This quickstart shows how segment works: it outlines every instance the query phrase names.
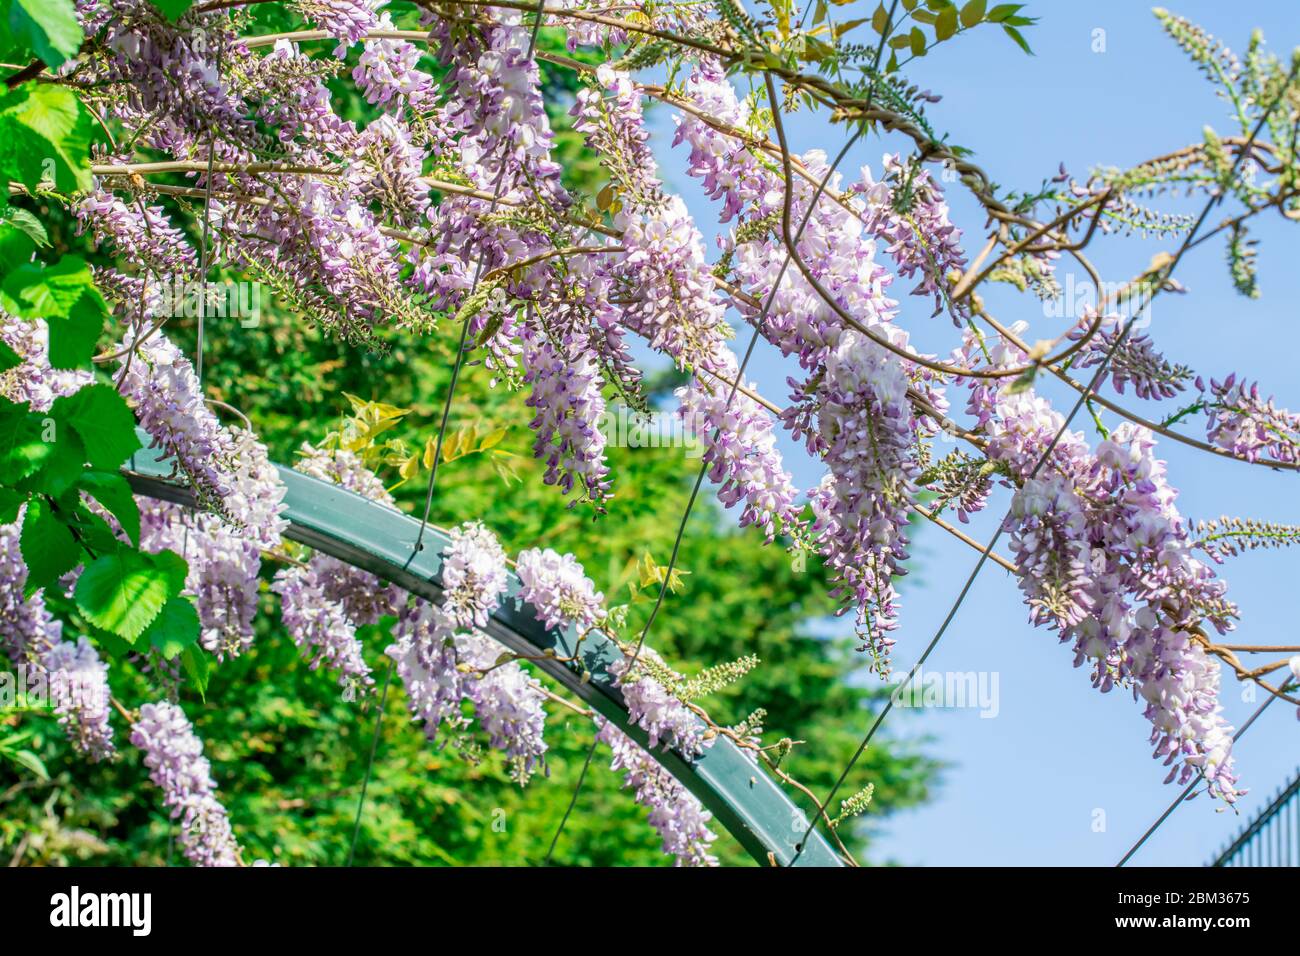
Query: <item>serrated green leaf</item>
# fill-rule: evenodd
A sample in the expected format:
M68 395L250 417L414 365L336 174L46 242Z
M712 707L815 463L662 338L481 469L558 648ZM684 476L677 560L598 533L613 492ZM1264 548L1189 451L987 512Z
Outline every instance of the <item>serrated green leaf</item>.
M79 369L88 366L94 354L99 337L103 329L103 314L97 294L93 297L84 295L66 319L59 318L47 320L49 335L48 357L52 367L58 369Z
M8 27L15 40L25 44L48 66L56 68L75 56L83 42L84 36L72 0L10 0Z
M158 615L162 608L174 594L170 575L147 555L121 549L117 554L103 556L89 564L78 579L74 594L77 606L91 623L134 644Z
M56 424L50 435L42 427L42 438L47 448L47 453L42 457L39 469L21 482L23 489L57 498L73 487L83 472L86 456L84 444L71 428Z
M198 641L200 630L200 619L193 603L188 598L174 597L167 602L142 636L153 647L157 648L166 660L173 660Z
M0 396L0 475L10 482L20 481L35 473L52 453L52 448L44 432L42 416L29 412L26 405L18 405Z
M29 263L17 269L6 278L0 289L3 293L6 310L23 318L48 320L52 317L68 318L85 296L98 297L90 267L80 256L66 255L53 265Z
M120 394L109 384L97 384L84 387L71 395L61 397L53 403L49 414L58 421L70 425L82 439L88 460L94 468L105 471L115 471L136 451L143 447L136 433L134 417Z
M11 207L4 212L5 221L22 231L39 247L44 248L50 245L48 234L42 222L30 211L22 208Z
M188 563L183 557L171 550L162 550L151 556L155 566L162 570L167 575L169 586L169 597L176 597L184 588L188 573Z
M28 571L25 593L29 594L52 583L80 563L81 550L68 528L53 512L43 499L35 499L29 503L23 522L20 537L20 550Z
M14 222L6 221L0 225L0 275L5 275L29 263L36 249L36 243L26 231ZM16 211L11 207L7 212L11 214Z
M0 98L0 173L32 190L51 185L65 194L91 189L90 147L95 137L93 119L72 90L52 84L24 84Z

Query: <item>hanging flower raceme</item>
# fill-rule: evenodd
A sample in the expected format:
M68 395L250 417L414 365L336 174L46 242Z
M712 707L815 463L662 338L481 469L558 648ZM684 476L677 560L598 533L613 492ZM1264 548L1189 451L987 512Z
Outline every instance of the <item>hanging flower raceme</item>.
M374 9L381 5L382 0L293 0L293 4L303 16L340 41L337 51L340 56L349 45L357 43L365 36L367 31L378 27L378 18Z
M349 698L369 690L374 683L370 668L363 656L361 643L356 633L356 625L349 617L342 601L330 597L321 567L310 565L304 568L294 567L277 572L272 590L281 597L281 618L291 638L303 653L313 670L323 665L338 673L338 682Z
M77 4L87 36L98 36L104 55L85 60L82 81L113 93L107 100L111 115L142 136L142 145L183 157L215 133L220 140L257 150L263 142L242 101L218 67L219 54L227 63L249 53L225 13L190 11L173 23L160 15L151 0L92 0Z
M154 447L164 449L188 479L201 507L222 509L226 499L236 493L229 458L230 441L217 419L204 402L201 389L191 364L161 332L149 337L138 335L132 328L123 341L123 370L119 378L119 389L132 406L141 427L153 437Z
M645 674L637 674L628 679L629 658L610 664L609 670L623 694L630 720L648 733L650 747L670 747L687 759L699 756L711 742L713 738L706 738L705 728L701 720L679 700L671 695L659 681ZM649 649L643 649L643 654L653 654Z
M634 209L643 211L662 205L665 201L641 107L641 95L628 73L617 70L603 63L596 71L594 85L585 86L579 91L571 115L575 116L574 129L584 134L585 143L600 158L618 191L618 201Z
M77 203L74 209L83 229L89 230L98 242L108 246L120 258L142 270L148 270L161 280L173 276L190 276L198 271L198 256L181 231L169 219L161 206L147 205L140 201L129 203L108 189L101 181Z
M418 598L402 610L393 629L394 643L384 652L393 660L407 692L408 708L432 741L444 725L458 730L469 725L462 708L464 701L472 704L474 717L488 736L490 745L506 754L512 777L523 785L541 763L547 748L543 738L546 695L516 660L502 659L502 647L473 628L485 626L504 595L508 576L505 553L494 535L479 522L470 522L451 532L451 541L443 554L442 582L445 598L440 607Z
M517 661L502 661L502 646L482 635L473 633L459 637L457 652L460 662L473 669L464 686L468 698L473 704L475 717L489 738L490 744L504 753L510 763L510 776L523 785L540 764L547 749L544 738L546 696L537 681L529 676Z
M552 134L540 92L537 65L531 54L531 32L521 24L518 12L483 8L489 22L476 34L452 39L444 24L441 57L451 67L445 79L449 94L434 123L455 141L454 160L472 185L492 199L457 194L446 197L431 214L433 246L417 265L416 278L431 295L431 308L459 310L486 272L548 252L553 247L548 232L571 202L560 181L561 167L551 159ZM493 306L485 289L484 300L474 308L474 339L503 355L500 365L510 367L514 328L502 313L515 311ZM548 262L539 262L529 269L519 269L510 282L511 293L529 296L547 283L550 272ZM507 220L490 221L503 205L517 212ZM489 323L497 326L493 335L483 335Z
M1013 554L1021 576L1021 586L1031 610L1030 617L1035 624L1051 623L1055 627L1066 628L1080 624L1090 611L1093 602L1089 572L1091 561L1085 505L1066 478L1054 476L1027 480L1014 496L1007 522Z
M436 85L432 76L417 67L422 53L415 44L399 39L380 38L366 41L351 76L368 103L393 111L411 110L421 112L433 107L436 97ZM393 25L387 12L381 14L376 29L392 31Z
M0 342L12 349L21 361L17 366L0 373L0 395L17 404L27 403L33 411L46 412L57 398L72 394L94 381L90 371L53 369L48 358L49 328L44 320L38 319L30 321L14 318L0 310Z
M604 619L603 595L596 591L593 583L585 574L582 567L570 553L562 555L548 548L524 550L518 554L516 570L521 582L519 597L533 607L537 618L549 628L574 626L581 632Z
M892 579L906 572L902 564L908 558L906 528L916 491L914 481L919 472L913 454L916 426L908 395L909 381L901 364L886 350L853 331L845 333L827 364L816 394L819 407L817 433L830 472L811 496L816 519L813 528L818 547L835 577L841 597L857 610L858 626L876 658L882 662L892 644L886 633L896 627L896 594Z
M566 355L544 334L529 329L524 332L525 383L533 387L527 403L536 413L529 426L535 431L534 454L546 462L545 483L558 485L566 495L577 486L582 496L598 504L608 497L610 485L605 455L606 437L599 427L605 412L605 403L601 393L602 378L596 363L587 349L579 347L574 355Z
M107 668L85 636L73 641L63 640L62 623L49 612L43 591L25 595L29 571L21 556L20 539L23 514L17 523L0 526L0 648L15 665L30 667L29 682L43 679L59 721L73 746L92 760L106 759L116 752L110 720L110 697Z
M899 275L906 278L921 277L912 294L933 296L936 314L949 309L955 325L960 327L968 314L967 300L954 304L949 300L950 276L964 272L967 261L960 245L961 232L950 222L948 207L941 188L919 164L905 162L897 155L885 155L882 160L882 180L874 181L868 168L862 167L862 180L853 187L867 199L863 217L870 233L888 244L887 253L897 262Z
M718 861L708 850L716 836L708 827L712 815L673 776L664 770L641 748L609 722L597 717L598 738L613 750L612 770L624 772L625 786L632 788L637 802L650 810L650 823L662 837L664 853L674 856L678 866L716 866Z
M1107 316L1100 330L1071 362L1073 368L1093 368L1109 358L1106 376L1118 394L1124 394L1126 386L1131 385L1135 394L1146 401L1170 398L1185 390L1193 373L1187 367L1170 362L1155 347L1148 335L1131 333L1117 345L1120 318ZM1086 317L1071 337L1076 339L1084 334L1085 325L1091 324L1091 317Z
M1034 621L1060 630L1063 639L1074 641L1076 665L1090 663L1094 685L1105 692L1118 684L1129 686L1144 703L1157 756L1172 768L1166 780L1184 784L1202 770L1210 792L1230 803L1238 796L1230 751L1232 734L1218 702L1219 666L1188 633L1205 620L1222 632L1231 628L1235 610L1225 599L1225 585L1195 553L1165 477L1164 463L1153 457L1154 440L1149 430L1125 423L1092 454L1080 434L1062 431L1063 418L1031 390L972 383L971 406L989 440L987 451L1019 484L1007 522L1023 590ZM1016 362L1015 353L999 348L995 357ZM1060 439L1045 462L1042 455L1059 433Z
M441 574L441 581L445 596L443 608L460 628L486 627L491 613L498 607L507 587L508 577L505 553L496 537L481 522L471 521L449 532L451 542L445 551Z
M703 446L703 460L709 465L708 478L718 485L719 499L726 508L742 503L740 526L755 525L763 530L770 542L778 530L788 529L798 524L797 491L777 449L772 416L754 400L720 378L696 377L692 385L675 391L680 403L678 412L688 433ZM734 381L737 371L733 359L728 363L729 377Z
M1247 461L1255 461L1263 456L1290 463L1300 462L1300 415L1277 407L1272 398L1262 399L1258 383L1240 382L1234 372L1222 382L1211 379L1205 404L1209 420L1207 438L1211 444ZM1195 383L1202 392L1206 392L1202 378Z
M318 552L303 565L278 571L271 589L281 597L281 617L290 636L314 669L323 665L338 674L338 680L348 698L372 688L374 682L356 628L375 623L384 615L398 613L404 604L401 591L394 586L383 586L375 575ZM373 472L352 452L345 449L319 449L305 442L300 451L299 469L319 479L341 485L351 491L391 507L394 500Z
M185 856L198 866L238 866L240 850L225 809L218 800L209 762L203 755L203 746L184 713L176 704L162 702L143 706L131 732L131 742L141 750L152 781L162 790L164 805L180 824L177 839Z
M455 620L442 608L420 599L416 599L402 609L392 631L394 642L385 649L385 654L394 662L398 676L406 690L407 704L413 719L420 722L428 740L436 740L441 727L447 725L457 729L467 723L462 713L462 702L467 696L466 686L469 676L460 669L455 634L457 626Z

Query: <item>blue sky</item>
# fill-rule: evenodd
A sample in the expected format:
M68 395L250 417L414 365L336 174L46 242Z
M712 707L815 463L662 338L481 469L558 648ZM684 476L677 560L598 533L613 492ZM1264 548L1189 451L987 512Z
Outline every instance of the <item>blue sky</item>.
M893 735L933 737L926 749L950 764L933 801L876 823L875 858L920 865L1112 865L1176 795L1151 753L1141 708L1125 693L1099 694L1052 633L1029 627L1019 591L1007 572L988 565L926 669L996 673L999 693L997 717L982 718L976 709L894 711L886 725ZM1042 18L1027 34L1037 56L1027 57L998 31L986 28L939 48L913 68L909 78L944 96L927 114L1004 186L1032 190L1062 162L1080 178L1093 166L1127 166L1198 140L1206 123L1225 135L1236 131L1227 106L1160 28L1146 4L1127 0L1067 4L1037 0L1023 12ZM1150 333L1169 358L1220 378L1232 369L1258 380L1285 407L1300 408L1300 383L1294 373L1300 279L1296 253L1297 227L1273 216L1258 227L1261 300L1241 299L1230 286L1221 243L1213 240L1188 255L1176 275L1190 293L1156 300ZM1134 864L1201 865L1224 844L1300 765L1295 712L1278 701L1237 745L1238 774L1252 792L1241 800L1239 817L1202 797L1180 808L1134 860ZM1300 524L1295 473L1278 473L1200 454L1167 441L1160 445L1185 515L1194 519L1230 514ZM904 674L933 634L978 555L937 529L925 528L916 541L917 570L907 583L894 664ZM1239 556L1221 569L1241 610L1237 643L1300 643L1294 612L1300 552L1276 551ZM1242 52L1253 27L1262 27L1270 47L1285 56L1300 40L1300 17L1292 0L1233 3L1196 0L1170 6ZM1126 281L1176 241L1107 238L1089 252L1109 283ZM708 240L716 236L718 211L684 175L684 152L660 138L657 154L669 185L683 194ZM947 318L930 318L927 300L903 296L902 319L918 346L946 352L955 340ZM1056 336L1062 327L1031 297L990 294L991 307L1003 321L1027 320L1029 341ZM845 135L821 118L799 113L789 123L792 146L836 151ZM783 401L788 367L772 350L764 350L750 368L763 393ZM864 162L878 171L881 153L906 148L902 139L873 139L857 147L843 169L853 175ZM979 246L983 216L953 188L954 218L967 232L967 247ZM1259 704L1226 674L1223 700L1236 726ZM816 482L820 469L786 441L787 462L803 488ZM1008 504L1004 492L972 526L974 536L985 541ZM1145 403L1129 398L1159 418L1177 405ZM1095 441L1087 416L1073 424ZM1105 52L1094 52L1098 31L1104 31ZM1202 438L1201 418L1189 425Z

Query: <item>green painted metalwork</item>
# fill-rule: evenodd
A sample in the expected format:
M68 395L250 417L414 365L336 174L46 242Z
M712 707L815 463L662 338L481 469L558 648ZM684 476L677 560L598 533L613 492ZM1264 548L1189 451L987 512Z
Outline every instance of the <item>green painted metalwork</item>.
M433 528L426 529L421 551L412 553L421 523L410 516L326 482L277 465L287 489L285 516L290 524L286 536L371 573L433 602L441 600L441 554L449 540ZM653 757L705 805L721 823L761 865L839 866L845 863L820 834L814 831L801 854L797 843L809 827L805 815L755 761L726 737L720 737L699 757L689 762L673 751L651 750ZM608 667L623 654L608 636L594 631L579 643L577 629L546 629L517 597L521 582L511 573L507 596L491 619L486 633L509 649L536 659L534 664L642 745L648 744L645 732L630 722L620 690L614 686ZM173 467L160 453L144 450L132 459L127 476L138 494L188 505L194 503L188 488L174 480ZM576 665L564 661L578 655L590 678L584 682Z

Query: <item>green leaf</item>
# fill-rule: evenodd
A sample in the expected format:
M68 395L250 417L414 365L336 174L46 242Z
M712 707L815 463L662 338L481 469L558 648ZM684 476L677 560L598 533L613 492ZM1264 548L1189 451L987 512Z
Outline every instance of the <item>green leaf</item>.
M876 33L883 36L886 35L890 20L888 12L884 5L881 1L872 16L872 26Z
M4 212L4 220L21 230L38 246L44 248L50 245L47 231L39 219L31 211L18 207L12 207Z
M40 780L45 781L49 780L49 775L47 769L39 756L28 750L7 752L7 756L15 763L27 769L36 775Z
M56 581L59 577L76 567L81 557L81 550L67 527L54 515L47 502L38 498L29 503L24 519L20 537L20 551L29 571L25 591L29 594Z
M181 657L181 662L186 674L190 677L202 699L206 700L206 691L209 683L210 669L210 660L198 644L191 644L184 651Z
M1009 25L1004 24L1003 29L1011 39L1017 43L1026 54L1033 55L1033 52L1026 40L1017 28Z
M23 358L4 342L0 341L0 374L17 367L22 364Z
M73 487L83 472L86 454L84 445L74 430L51 419L45 422L53 422L53 429L48 429L42 425L41 436L47 448L38 470L22 482L24 489L57 498Z
M1023 8L1024 4L998 4L988 11L986 18L989 22L999 23L1007 18L1015 15L1019 10Z
M37 246L49 246L48 237L41 223L27 210L10 206L4 213L3 220L0 224L0 275L6 274L29 263Z
M79 369L89 365L104 325L102 303L97 293L93 296L83 296L66 319L57 318L46 320L49 331L49 343L48 356L51 366L57 369Z
M169 21L174 23L193 6L193 0L149 0Z
M94 284L93 276L83 258L68 255L52 266L33 263L24 264L10 271L0 286L0 306L12 314L29 320L44 319L49 327L49 358L52 366L61 369L79 368L88 364L102 329L107 307Z
M983 20L986 8L986 0L970 0L961 8L960 17L962 26L966 28L972 28Z
M35 263L29 263L18 268L6 278L0 289L3 293L6 310L26 319L68 318L85 296L98 297L91 270L83 258L68 254L51 266Z
M77 19L73 0L11 0L9 8L9 28L15 39L26 44L48 66L56 68L76 55L84 39L82 29Z
M103 471L85 471L81 477L79 485L92 497L115 517L132 542L138 547L140 531L140 519L139 510L129 484L119 473Z
M200 631L200 619L193 603L188 598L174 597L167 602L142 636L168 660L172 660L198 641Z
M167 575L170 588L170 596L175 596L183 590L188 574L188 563L183 557L170 550L164 550L152 555L153 564Z
M88 554L99 556L113 554L124 548L119 533L109 525L105 518L88 507L81 499L79 490L74 487L59 503L64 510L68 525L74 531L74 535Z
M51 184L64 194L91 189L90 147L95 135L93 119L72 90L52 84L24 84L0 98L0 173L34 190Z
M94 468L106 471L115 471L136 451L143 447L136 433L134 417L120 394L109 384L97 384L84 387L71 395L59 398L52 405L50 413L57 421L70 425L84 441L87 459Z
M78 580L74 594L77 606L91 623L113 633L134 644L154 620L168 600L175 595L171 575L147 555L132 551L122 550L115 554L103 556L87 566Z
M938 14L935 25L936 37L937 41L942 42L952 37L956 33L958 22L958 12L956 7L947 7Z
M926 51L926 38L920 28L914 27L911 32L909 38L910 46L913 56L919 57L924 55Z
M17 520L19 509L28 496L11 488L0 487L0 524L11 524Z
M51 455L53 450L47 434L42 416L29 412L26 405L19 405L0 397L0 475L11 481L19 481L35 473Z

